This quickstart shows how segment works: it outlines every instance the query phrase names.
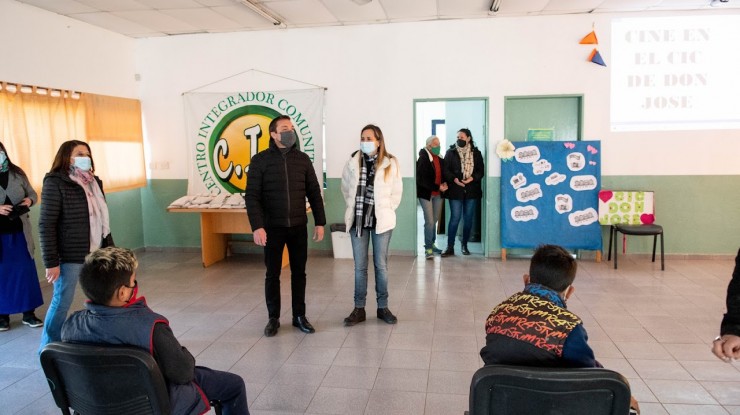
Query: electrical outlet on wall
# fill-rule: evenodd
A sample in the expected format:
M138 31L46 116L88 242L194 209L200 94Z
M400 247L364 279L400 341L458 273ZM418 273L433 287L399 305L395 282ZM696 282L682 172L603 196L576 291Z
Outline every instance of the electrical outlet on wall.
M153 161L149 163L149 166L150 170L169 170L170 168L169 161Z

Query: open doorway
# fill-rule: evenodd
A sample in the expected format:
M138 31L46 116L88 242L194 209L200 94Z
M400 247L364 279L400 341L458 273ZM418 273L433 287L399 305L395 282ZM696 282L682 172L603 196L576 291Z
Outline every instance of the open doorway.
M415 139L414 164L420 151L426 144L426 139L433 135L439 137L441 148L441 157L455 143L458 130L465 128L470 130L475 144L486 161L488 130L487 126L488 112L488 102L486 98L458 98L454 99L420 99L414 100L414 135ZM484 177L482 185L483 196L476 208L470 240L467 247L473 255L485 255L487 251L485 246L486 240L486 184L487 170L484 165ZM437 229L435 245L444 250L448 240L447 229L449 221L449 203L445 201ZM417 255L424 255L424 216L421 208L417 202L416 229ZM456 255L460 255L460 236L457 236ZM462 222L458 229L458 235L462 235Z

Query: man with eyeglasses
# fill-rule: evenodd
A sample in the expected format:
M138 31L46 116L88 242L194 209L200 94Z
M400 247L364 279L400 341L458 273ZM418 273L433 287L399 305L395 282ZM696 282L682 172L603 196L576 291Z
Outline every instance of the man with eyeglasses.
M209 400L219 400L222 404L222 414L227 415L248 415L246 388L243 379L238 375L195 365L195 360L191 353L177 341L166 318L149 309L144 297L138 297L138 285L136 279L137 260L133 252L125 248L110 247L97 250L86 257L80 274L79 283L89 300L85 305L85 310L75 312L67 319L62 327L62 342L136 346L146 350L154 356L167 384L173 415L200 414L209 411Z

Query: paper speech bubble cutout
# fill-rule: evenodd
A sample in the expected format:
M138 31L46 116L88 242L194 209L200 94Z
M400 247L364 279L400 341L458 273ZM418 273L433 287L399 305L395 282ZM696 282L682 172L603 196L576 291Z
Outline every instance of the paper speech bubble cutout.
M598 215L597 211L593 208L589 208L580 211L576 211L568 215L569 222L572 226L576 227L589 225L598 221Z
M533 173L536 175L541 175L548 171L552 170L552 166L550 162L545 159L540 159L533 163Z
M538 146L527 146L515 149L515 158L517 162L524 163L532 163L536 161L540 158L540 152Z
M521 206L514 207L511 211L511 216L514 221L521 222L525 222L537 219L539 215L539 213L536 207L531 205Z
M516 191L516 197L518 201L523 203L535 200L543 196L543 194L539 183L535 183L528 186L521 188Z
M586 159L582 153L578 152L574 152L566 155L566 163L568 167L571 171L580 171L585 167L586 163Z
M573 207L573 201L571 196L567 194L559 194L554 197L555 205L555 210L561 214L566 213L571 211Z
M598 181L595 176L591 175L580 175L578 176L573 176L570 181L570 187L574 190L579 191L592 190L597 187Z
M526 185L527 181L525 176L520 172L513 176L510 180L511 186L515 189L517 189L525 185Z
M545 179L545 183L550 186L553 186L558 184L561 183L567 179L567 176L559 173L555 172L551 174Z

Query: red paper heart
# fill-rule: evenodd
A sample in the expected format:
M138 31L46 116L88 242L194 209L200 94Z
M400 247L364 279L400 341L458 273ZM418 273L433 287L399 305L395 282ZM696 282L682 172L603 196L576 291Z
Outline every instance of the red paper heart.
M642 214L640 217L641 223L644 224L649 225L654 223L655 219L654 214Z
M605 203L613 197L613 192L609 190L603 190L599 192L598 196L601 201Z

